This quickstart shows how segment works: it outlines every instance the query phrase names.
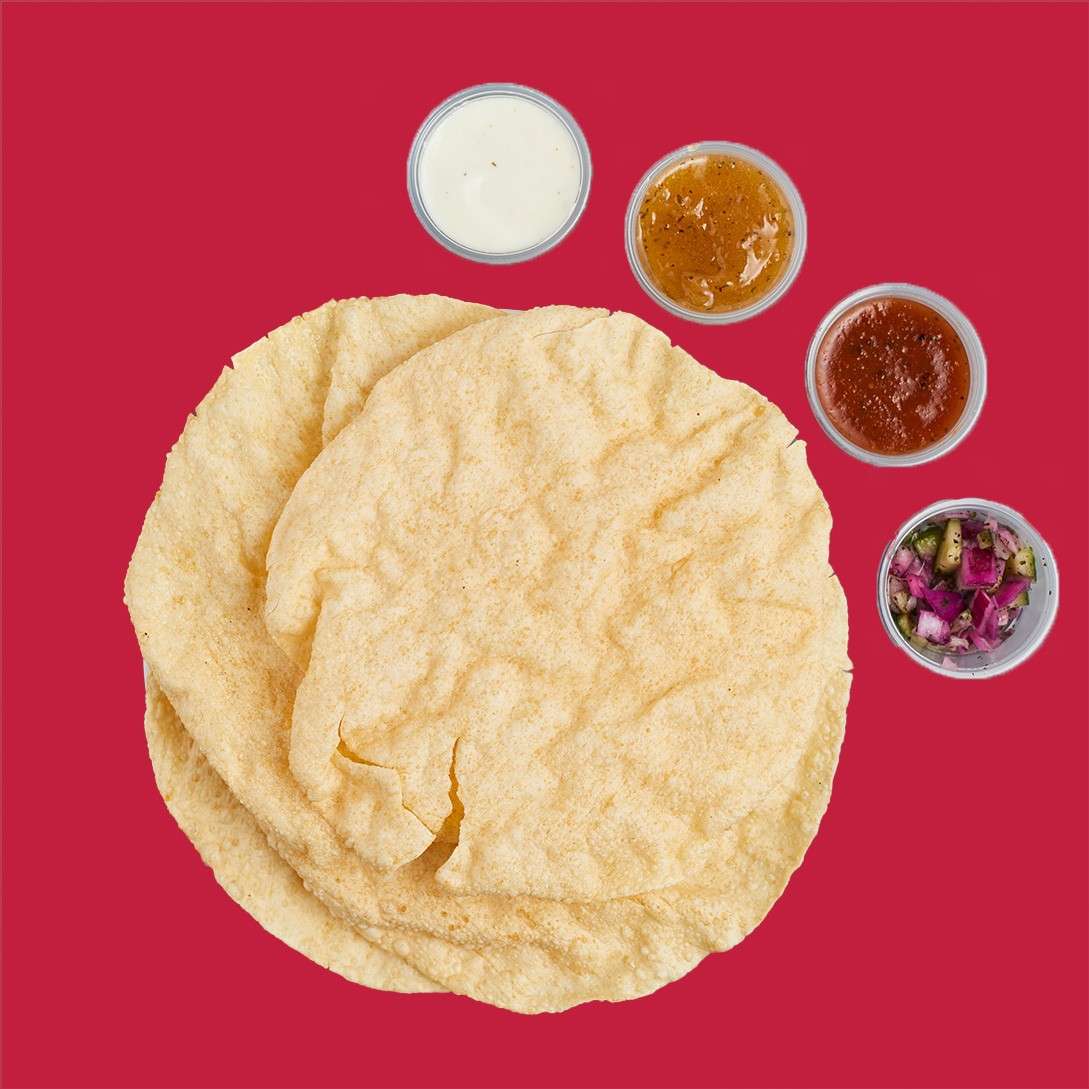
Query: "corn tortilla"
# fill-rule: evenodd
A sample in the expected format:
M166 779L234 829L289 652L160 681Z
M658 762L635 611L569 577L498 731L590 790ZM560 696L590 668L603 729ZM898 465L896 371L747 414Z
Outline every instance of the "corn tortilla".
M614 1000L648 994L693 968L710 949L729 949L755 928L780 894L816 832L829 797L840 745L849 678L845 673L833 684L822 726L797 768L764 802L729 833L717 862L699 881L674 890L598 907L610 917L605 921L629 942L676 941L675 910L681 904L690 934L687 942L663 946L657 962L633 962L619 951L608 965L603 987L602 963L574 965L533 945L494 952L487 947L470 950L422 934L400 939L394 932L368 928L371 938L396 955L411 951L442 970L457 992L486 998L494 1004L525 1013L557 1011L611 994ZM177 805L179 797L214 775L187 734L168 736L182 727L161 695L150 708L147 726L153 755L174 746L191 769L170 779L171 800ZM364 958L350 959L351 943L340 934L324 949L331 968L370 987L402 988L382 984L383 975L359 970ZM250 908L254 898L251 884L242 881L243 904L268 929L299 950L314 955L290 935L306 931L309 920L293 918L300 905L288 902L272 925ZM240 864L228 857L231 851L248 850L244 841L221 843L218 865L201 852L219 876ZM330 914L331 926L351 931ZM665 929L657 922L663 917L670 919ZM305 860L297 859L304 873L308 870Z
M707 950L731 945L746 930L735 919L762 917L804 849L804 842L790 864L768 865L768 880L745 879L741 904L709 914L703 931L678 917L668 896L656 917L638 900L623 902L618 916L608 904L572 905L500 896L454 896L434 880L452 845L441 836L417 859L385 878L363 863L315 810L288 771L288 731L298 668L273 646L259 617L264 604L262 543L266 543L290 489L315 453L324 418L315 412L313 389L327 389L337 353L335 304L325 309L278 332L242 356L201 407L172 457L162 491L148 519L128 579L128 599L145 654L195 737L236 796L258 817L275 845L323 900L371 939L453 989L515 1009L555 1009L591 998L621 998L644 992L689 969ZM833 671L828 678L823 718L837 749L846 699L846 675ZM559 308L548 320L578 324L603 316ZM824 805L811 790L805 794L813 830ZM798 835L783 828L777 835L792 843ZM285 433L300 435L298 443L282 442ZM783 854L770 837L772 859Z
M367 863L385 871L417 858L456 820L456 846L437 878L452 891L597 901L667 887L699 872L723 832L753 808L801 757L827 676L845 666L846 605L826 560L830 514L782 413L749 387L717 377L636 317L542 310L475 325L418 354L377 386L363 411L307 469L286 505L269 550L266 626L306 670L297 692L291 736L291 770L327 820Z
M225 891L267 931L314 962L356 983L373 988L410 993L441 991L440 987L398 959L367 941L358 931L331 914L304 886L299 876L270 845L251 814L238 802L201 754L152 676L148 677L145 728L155 781L169 811Z

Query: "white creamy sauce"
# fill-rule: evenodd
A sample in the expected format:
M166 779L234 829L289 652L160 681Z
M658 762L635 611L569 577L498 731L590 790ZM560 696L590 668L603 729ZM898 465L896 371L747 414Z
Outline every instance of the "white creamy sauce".
M565 125L551 111L530 101L508 94L470 100L443 117L429 134L420 157L418 177L421 197L429 215L442 232L462 246L487 253L512 253L531 247L550 237L563 225L578 200L581 184L581 166L577 146Z

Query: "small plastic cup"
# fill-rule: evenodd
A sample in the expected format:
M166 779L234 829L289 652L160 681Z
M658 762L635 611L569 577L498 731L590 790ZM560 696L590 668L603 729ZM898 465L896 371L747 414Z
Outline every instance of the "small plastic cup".
M709 141L685 146L663 157L646 172L633 191L627 210L625 224L625 247L631 270L646 294L667 311L686 320L708 325L724 325L748 319L770 307L787 292L800 271L805 253L807 238L807 225L805 209L799 193L791 179L779 165L761 152L742 144L719 141ZM767 293L747 306L734 310L718 312L697 311L681 306L658 289L645 266L639 236L638 221L639 209L648 190L663 175L687 160L706 155L723 155L743 160L755 166L770 178L780 191L789 206L794 224L793 248L785 268Z
M414 137L407 162L407 184L410 201L420 223L432 238L450 251L466 259L487 264L511 264L530 260L543 254L560 243L575 226L586 207L590 190L592 170L589 148L583 132L571 114L551 97L533 88L511 83L489 83L469 87L447 98L428 115ZM419 174L423 150L431 133L440 122L453 111L470 101L489 97L521 98L549 111L564 125L575 146L581 167L580 185L575 204L564 223L548 237L530 247L510 252L490 252L467 247L448 236L431 217L422 195Z
M949 453L964 439L975 425L982 410L987 388L987 364L982 343L974 327L960 310L944 297L925 288L905 283L885 283L863 288L837 303L821 322L811 340L806 358L805 379L807 395L813 414L828 437L845 452L862 461L881 467L909 467L923 464ZM950 324L962 342L968 359L970 376L968 397L961 415L954 427L938 441L920 450L904 454L886 455L867 450L849 441L834 426L821 403L816 386L816 361L823 340L834 324L848 311L861 303L888 297L907 299L928 307L936 312Z
M1019 666L1035 652L1047 637L1056 616L1059 598L1059 576L1054 554L1042 536L1020 513L1003 504L978 498L963 498L938 502L915 514L901 526L883 553L877 574L877 608L883 626L890 639L914 661L933 672L958 679L984 679L1001 675ZM993 651L954 655L915 646L907 640L896 626L887 591L889 568L895 551L912 532L926 523L969 511L977 512L985 518L990 517L1014 531L1023 542L1034 549L1036 578L1029 588L1030 603L1021 613L1010 636Z

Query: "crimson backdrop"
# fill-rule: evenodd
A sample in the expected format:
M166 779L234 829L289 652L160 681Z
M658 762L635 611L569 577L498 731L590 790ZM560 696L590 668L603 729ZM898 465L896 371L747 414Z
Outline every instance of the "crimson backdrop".
M1086 207L1086 7L687 7L11 6L5 7L6 307L5 1070L10 1085L1068 1085L1086 1082ZM266 935L219 890L158 800L144 748L139 654L121 603L121 576L172 440L231 352L328 297L399 292L444 292L512 308L559 302L627 308L657 324L708 365L768 393L799 426L836 518L832 557L850 598L856 681L832 807L803 868L765 924L739 948L642 1001L527 1019L450 996L407 998L361 990L317 968ZM887 279L914 281L948 295L977 323L990 359L991 391L978 429L952 456L911 472L874 471L842 455L820 434L803 397L802 362L809 335L830 304L859 286ZM911 511L951 494L982 494L1019 507L1054 544L1064 579L1064 606L1046 648L1015 674L981 684L953 684L915 667L884 638L872 605L875 564L890 533ZM798 283L771 312L735 328L709 329L672 319L641 294L625 264L620 223L631 188L648 164L673 147L715 137L761 147L791 172L809 208L811 247ZM414 220L404 190L404 161L415 126L439 99L484 80L517 80L550 91L580 119L596 171L586 218L558 250L521 268L471 266L437 248Z

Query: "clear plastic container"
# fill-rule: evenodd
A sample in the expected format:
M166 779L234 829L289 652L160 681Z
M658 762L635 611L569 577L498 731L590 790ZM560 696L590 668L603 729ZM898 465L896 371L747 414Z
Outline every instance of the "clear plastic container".
M959 679L983 679L1000 675L1018 666L1031 656L1044 641L1055 619L1059 598L1059 574L1052 550L1035 528L1018 512L1000 503L978 498L963 498L938 502L915 514L901 526L883 553L877 574L877 605L882 624L892 642L916 662L935 673ZM887 580L892 557L902 541L923 524L949 516L958 511L977 511L983 518L992 517L1012 530L1035 551L1036 578L1029 588L1030 602L1018 618L1009 637L994 651L949 656L952 664L945 664L946 654L926 648L919 648L910 643L897 628L887 594Z
M841 300L823 319L810 342L806 360L805 381L808 399L814 415L827 436L845 452L869 464L885 467L908 467L922 464L947 454L965 438L977 422L983 406L987 385L987 365L982 343L975 329L962 312L947 299L928 289L905 283L883 283L864 288ZM968 398L961 416L954 427L938 441L918 451L895 455L884 455L867 450L847 440L835 427L827 415L817 393L815 376L817 356L822 342L830 329L847 311L861 303L888 297L907 299L926 306L940 314L953 328L964 346L969 365L970 377Z
M625 224L625 248L632 272L642 288L655 302L674 315L697 323L717 325L733 323L750 318L771 306L785 294L797 276L804 258L807 240L807 225L805 209L799 193L789 176L778 164L759 151L741 144L721 141L709 141L685 146L663 157L648 170L634 190L627 209ZM638 229L638 213L647 191L665 173L687 160L701 155L723 155L743 160L758 168L775 183L789 206L794 223L794 245L789 259L779 278L767 293L747 306L734 310L710 313L688 309L676 303L656 287L644 264Z
M407 183L410 202L421 224L433 239L452 252L466 259L489 264L510 264L526 261L542 255L563 240L579 220L587 204L591 185L592 169L588 144L582 131L572 115L551 97L535 89L513 83L490 83L470 87L451 96L438 105L427 117L414 137L407 164ZM450 113L467 102L486 97L512 97L524 99L551 112L566 128L574 143L581 167L579 192L575 203L567 218L559 228L546 238L530 247L510 252L490 252L467 247L448 236L431 217L422 196L419 175L422 151L432 130Z

